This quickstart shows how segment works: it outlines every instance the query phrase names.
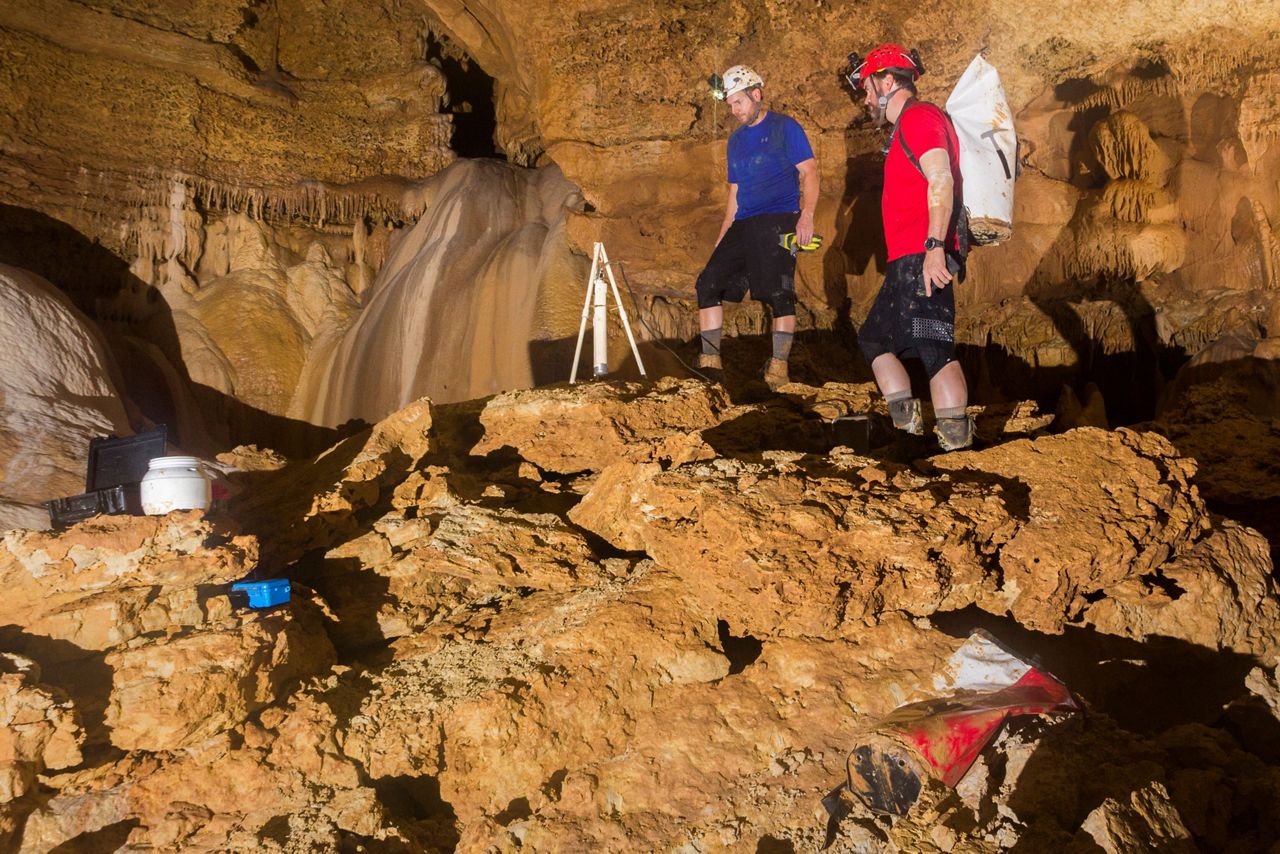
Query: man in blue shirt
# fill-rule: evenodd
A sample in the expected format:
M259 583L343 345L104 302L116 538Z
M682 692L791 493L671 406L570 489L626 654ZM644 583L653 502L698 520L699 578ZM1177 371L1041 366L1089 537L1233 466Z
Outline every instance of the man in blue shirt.
M808 244L813 235L819 180L814 154L803 129L793 118L766 109L762 78L746 66L733 66L722 76L725 98L740 126L729 138L727 150L729 192L725 217L711 257L697 281L701 351L698 368L721 370L720 347L723 322L723 301L740 302L749 290L754 299L769 304L773 315L772 330L773 354L765 369L764 380L773 390L788 382L788 363L795 327L794 253L782 245L782 236L793 231L799 244Z

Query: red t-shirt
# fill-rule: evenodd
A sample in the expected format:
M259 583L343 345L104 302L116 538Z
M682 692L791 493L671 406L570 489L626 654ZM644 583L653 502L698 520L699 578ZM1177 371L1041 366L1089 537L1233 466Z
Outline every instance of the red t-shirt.
M924 242L928 235L927 180L907 157L899 140L894 137L885 162L882 214L889 260L924 252ZM903 135L908 146L918 161L928 150L939 149L949 151L956 196L960 198L961 178L959 162L959 143L949 118L936 105L916 101L901 113L894 133ZM953 248L958 248L959 244L955 229L956 211L953 206L952 220L948 227L946 243Z

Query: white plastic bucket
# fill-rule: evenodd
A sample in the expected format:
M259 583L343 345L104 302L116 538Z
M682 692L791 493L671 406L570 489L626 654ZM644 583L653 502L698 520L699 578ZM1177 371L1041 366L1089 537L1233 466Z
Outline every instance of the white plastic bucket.
M149 468L140 485L141 503L144 512L148 515L163 515L175 510L198 509L203 510L208 508L211 501L211 482L203 472L199 459L191 456L168 456L150 459Z

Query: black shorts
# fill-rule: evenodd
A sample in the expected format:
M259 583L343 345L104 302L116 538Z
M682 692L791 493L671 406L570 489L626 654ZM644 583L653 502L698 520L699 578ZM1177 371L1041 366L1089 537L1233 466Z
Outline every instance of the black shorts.
M699 309L719 306L724 301L740 303L749 291L753 299L770 305L774 318L795 315L795 288L794 284L795 256L780 244L782 236L795 230L799 213L759 214L734 221L715 249L697 281L697 296Z
M859 346L868 363L886 353L901 357L914 357L922 360L930 379L955 358L954 329L955 316L954 288L964 277L964 262L948 252L948 269L953 272L954 279L946 288L934 288L931 296L925 296L923 272L924 253L896 258L888 264L884 282L866 319L858 333Z

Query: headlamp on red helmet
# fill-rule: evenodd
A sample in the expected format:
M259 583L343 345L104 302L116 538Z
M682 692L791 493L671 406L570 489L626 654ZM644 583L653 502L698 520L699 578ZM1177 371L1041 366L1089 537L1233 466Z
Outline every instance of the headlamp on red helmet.
M893 70L911 74L913 82L925 73L918 51L914 49L908 50L899 45L888 43L875 48L864 58L855 53L850 53L848 58L850 68L845 77L852 89L859 90L869 76L885 71Z

